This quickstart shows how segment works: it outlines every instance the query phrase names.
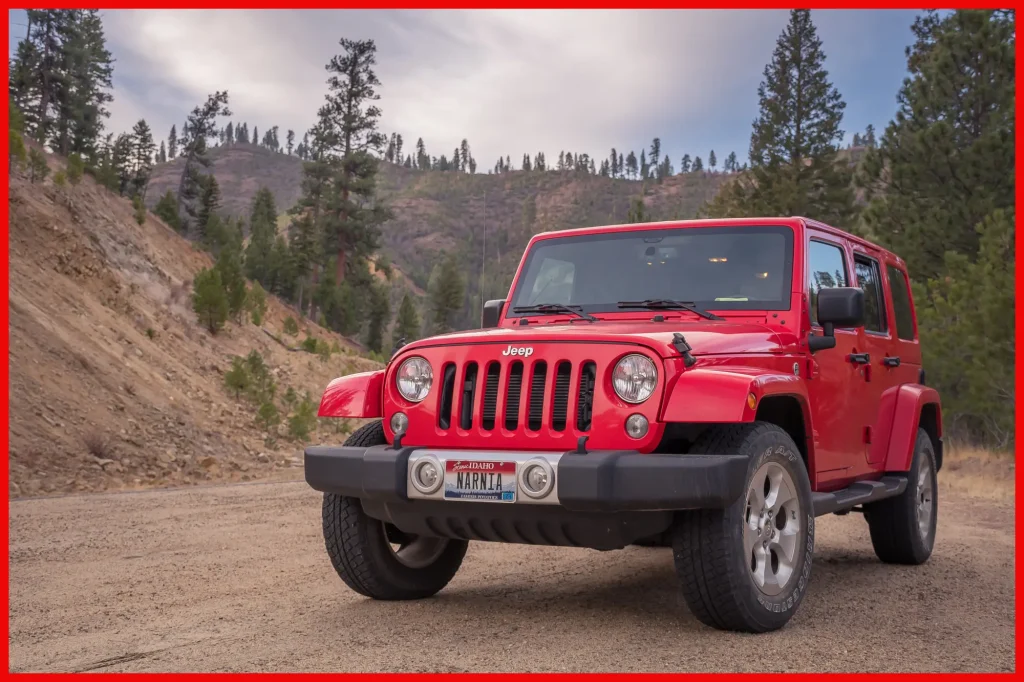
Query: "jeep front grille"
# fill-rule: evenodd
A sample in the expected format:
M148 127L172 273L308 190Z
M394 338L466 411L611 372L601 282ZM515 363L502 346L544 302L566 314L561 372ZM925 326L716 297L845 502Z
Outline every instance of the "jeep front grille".
M560 432L567 430L570 413L570 393L575 390L576 398L573 413L576 431L586 432L591 429L597 365L591 361L575 364L568 360L556 361L552 372L545 360L537 360L526 366L522 360L507 362L490 361L482 374L477 362L468 362L461 368L451 362L445 364L441 373L438 409L438 427L444 431L451 428L455 394L459 394L457 426L466 431L476 426L492 432L499 423L508 431L516 431L520 426L520 412L523 396L524 381L529 380L524 428L534 432L541 431L546 400L550 401L551 429ZM478 416L474 412L479 390L483 391ZM502 391L504 400L498 400Z

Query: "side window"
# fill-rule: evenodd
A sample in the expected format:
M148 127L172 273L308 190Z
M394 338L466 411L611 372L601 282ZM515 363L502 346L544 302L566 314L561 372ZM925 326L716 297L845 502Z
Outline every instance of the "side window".
M887 269L896 325L896 334L899 339L911 341L915 339L915 331L911 300L909 294L908 284L904 272L893 265L887 263Z
M817 325L817 294L822 289L848 286L848 276L843 249L835 244L817 241L810 241L808 255L808 272L809 280L808 285L810 301L810 314L812 323Z
M885 310L884 298L881 287L878 263L872 259L860 256L855 256L855 268L858 286L864 291L865 323L864 327L867 332L885 333L887 329L887 316Z

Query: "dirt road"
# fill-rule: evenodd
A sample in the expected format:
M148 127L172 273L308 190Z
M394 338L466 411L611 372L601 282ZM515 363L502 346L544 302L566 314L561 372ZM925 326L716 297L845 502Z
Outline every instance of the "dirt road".
M811 588L798 614L783 631L757 636L716 632L697 623L677 596L669 549L633 548L615 552L474 544L453 583L435 598L411 603L375 603L349 592L332 571L320 538L320 499L302 481L17 501L10 504L10 665L12 671L765 671L917 671L1012 670L1014 650L1013 503L943 498L936 551L928 565L916 568L884 566L873 557L864 520L858 515L820 518Z

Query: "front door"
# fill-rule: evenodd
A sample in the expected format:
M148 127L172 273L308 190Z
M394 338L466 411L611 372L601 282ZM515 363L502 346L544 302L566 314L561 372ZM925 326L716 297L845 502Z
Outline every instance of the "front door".
M852 364L847 358L860 352L860 332L856 329L834 329L836 347L815 352L811 360L811 370L807 381L813 429L812 436L815 448L814 479L816 489L827 489L839 486L845 478L855 474L854 470L865 466L861 420L850 419L851 414L857 412L864 383L860 365ZM807 269L810 315L813 334L820 335L824 332L817 321L817 293L824 288L853 286L847 248L843 240L808 228Z

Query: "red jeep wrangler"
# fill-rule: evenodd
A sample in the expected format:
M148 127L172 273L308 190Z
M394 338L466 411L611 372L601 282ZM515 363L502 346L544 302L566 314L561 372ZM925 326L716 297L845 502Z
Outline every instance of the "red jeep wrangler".
M486 302L481 329L435 336L400 347L383 370L342 377L331 382L322 398L319 416L378 419L355 431L343 446L305 449L305 481L323 494L322 522L327 549L336 572L352 590L375 599L398 600L428 597L445 587L459 569L469 540L616 549L633 544L671 546L683 596L697 619L719 629L759 632L780 628L791 618L805 594L811 573L815 516L863 511L877 556L886 563L921 564L932 552L937 519L937 473L943 461L939 395L926 385L905 262L863 239L803 217L653 223L580 229L536 235L530 242L506 299Z

